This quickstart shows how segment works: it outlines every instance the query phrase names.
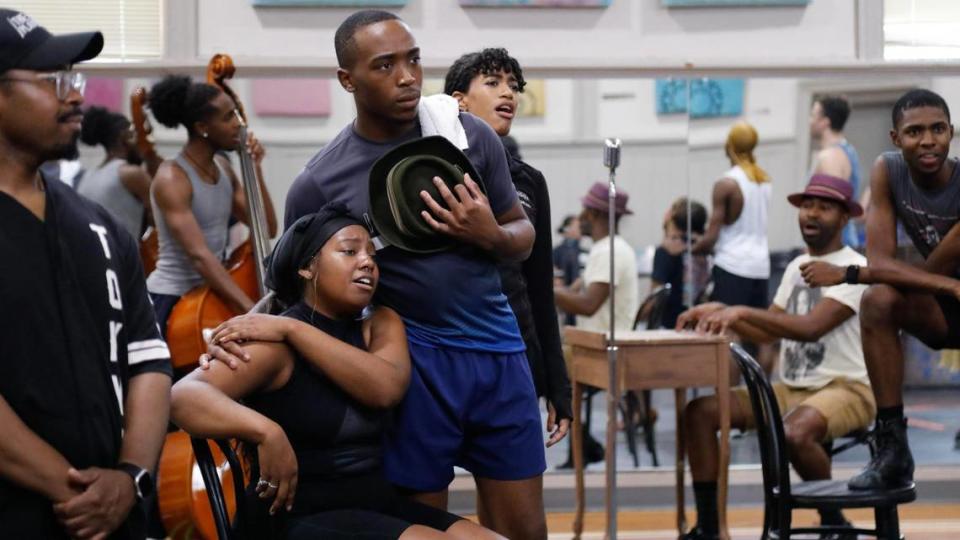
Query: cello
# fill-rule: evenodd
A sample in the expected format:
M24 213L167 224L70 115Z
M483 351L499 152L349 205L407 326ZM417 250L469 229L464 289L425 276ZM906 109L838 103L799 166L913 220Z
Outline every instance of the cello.
M131 93L130 103L132 122L135 134L137 149L146 166L148 174L152 180L163 160L156 151L154 142L152 138L152 127L145 112L145 108L147 100L147 90L142 87L138 87ZM144 231L140 241L140 255L145 276L148 275L154 270L158 254L158 241L156 228L149 224Z
M170 538L203 538L211 540L218 537L210 506L188 435L181 430L167 435L157 475L157 492L161 519ZM255 300L265 295L263 259L269 248L268 228L266 224L265 204L252 158L246 148L247 134L246 116L241 103L225 80L233 76L235 69L229 55L217 54L208 62L207 83L218 87L233 99L241 127L239 154L242 180L249 210L250 238L238 247L225 265L231 277L249 297ZM173 308L167 326L167 338L174 370L182 372L195 366L199 356L206 351L205 333L236 314L207 286L201 286L186 293ZM232 518L235 509L233 480L224 456L216 445L210 445L218 470L228 510Z

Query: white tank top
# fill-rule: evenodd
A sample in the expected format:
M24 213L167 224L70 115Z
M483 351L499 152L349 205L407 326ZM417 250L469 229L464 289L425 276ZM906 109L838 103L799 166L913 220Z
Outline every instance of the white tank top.
M722 227L714 250L714 264L726 271L741 277L753 279L767 279L770 275L770 264L767 232L769 203L771 192L771 182L758 183L751 181L740 166L735 166L724 174L724 178L731 178L736 181L743 197L743 208L738 218L734 223Z

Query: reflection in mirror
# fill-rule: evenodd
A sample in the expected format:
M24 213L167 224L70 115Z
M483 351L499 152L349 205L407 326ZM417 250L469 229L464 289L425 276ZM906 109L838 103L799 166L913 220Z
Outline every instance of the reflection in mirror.
M756 307L782 309L802 316L815 306L822 291L807 288L792 261L802 254L820 252L825 233L837 230L824 216L803 224L799 210L786 199L789 194L803 192L813 173L827 174L849 181L852 199L864 207L869 207L871 169L880 154L896 150L890 138L892 105L906 90L926 87L942 95L950 106L960 103L960 77L905 76L880 78L839 76L814 78L745 78L735 84L702 80L699 85L715 89L698 97L697 83L689 85L690 110L688 168L689 198L705 204L712 224L719 210L725 219L719 224L720 233L709 250L713 264L711 290L713 297L727 298L721 288L730 273L746 279L757 277L761 285ZM956 400L943 400L935 389L960 387L960 374L952 364L956 351L933 351L912 337L904 335L906 407L918 406L910 418L919 420L909 435L917 464L960 463L960 456L953 450L955 429L923 429L926 421L938 426ZM774 380L811 380L819 368L835 368L836 345L822 341L814 344L783 341L776 347L758 347L758 354ZM731 151L738 121L751 125L758 139L752 153L755 164L769 176L769 202L766 208L766 222L750 229L748 208L749 189L761 194L749 176L734 170L743 168ZM865 246L864 218L857 218L838 231L841 244L863 253ZM732 441L732 463L757 463L756 440ZM868 459L865 449L835 456L833 465L857 470ZM754 249L768 249L768 272L754 272L745 263ZM922 260L902 230L898 236L898 257L913 261ZM698 100L715 105L718 94L730 114L697 114ZM724 253L724 235L737 241L730 259ZM751 229L761 234L762 243L752 243L744 233ZM694 255L707 246L691 241ZM842 266L856 263L850 256L835 264ZM737 185L731 197L723 185ZM844 118L842 103L849 105L849 117ZM750 299L733 297L739 305ZM952 156L957 151L957 142L952 142ZM716 92L724 87L732 92Z

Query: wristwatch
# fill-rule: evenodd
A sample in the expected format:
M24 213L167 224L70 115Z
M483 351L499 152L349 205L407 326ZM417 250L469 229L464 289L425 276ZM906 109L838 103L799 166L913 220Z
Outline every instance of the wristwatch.
M126 462L122 462L117 465L117 469L130 475L134 481L134 485L136 490L136 496L138 501L142 501L146 497L152 495L154 490L154 483L149 471L132 463Z
M850 284L858 284L860 266L856 265L850 265L846 268L845 279L845 283Z

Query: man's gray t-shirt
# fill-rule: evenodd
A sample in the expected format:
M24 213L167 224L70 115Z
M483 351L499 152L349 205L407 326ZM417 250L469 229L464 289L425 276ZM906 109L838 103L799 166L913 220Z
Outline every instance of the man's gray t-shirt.
M463 244L448 251L428 255L413 254L388 246L376 254L381 277L375 300L397 311L404 320L410 341L425 346L505 353L520 352L525 350L515 317L502 290L496 262L490 255L471 245ZM326 203L335 201L345 204L353 217L361 220L368 211L368 187L369 171L376 160L393 147L421 136L420 124L398 139L381 143L366 140L356 133L352 123L345 128L310 161L294 182L286 198L285 223L288 227L300 217L319 210ZM511 180L504 150L498 136L488 125L469 113L460 113L460 120L467 135L469 147L465 152L481 176L494 215L501 215L516 205L517 195Z
M885 152L882 156L888 170L888 182L897 217L917 249L925 259L929 256L948 232L960 219L960 167L955 160L949 160L942 166L952 168L951 177L946 186L936 190L926 190L919 187L912 181L908 167L900 152Z

